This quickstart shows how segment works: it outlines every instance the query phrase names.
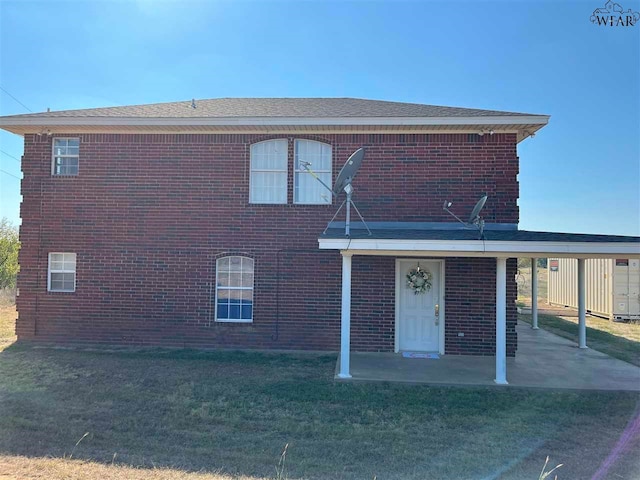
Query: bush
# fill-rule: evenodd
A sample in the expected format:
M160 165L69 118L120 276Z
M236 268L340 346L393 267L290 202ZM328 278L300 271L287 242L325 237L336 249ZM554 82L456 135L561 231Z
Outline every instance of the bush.
M18 234L18 228L9 222L8 219L3 217L0 221L0 289L9 288L13 288L16 286L17 274L19 269L18 258L18 253L20 246Z

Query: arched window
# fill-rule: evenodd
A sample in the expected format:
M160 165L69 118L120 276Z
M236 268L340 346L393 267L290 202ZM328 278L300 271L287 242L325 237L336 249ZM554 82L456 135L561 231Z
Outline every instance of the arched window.
M229 256L220 258L216 262L216 278L215 309L217 322L253 322L253 296L254 274L254 260L250 258L241 256Z
M332 203L332 194L304 168L305 163L316 174L318 178L328 186L332 188L332 150L331 145L311 140L295 139L294 166L294 203L301 204L328 204Z
M261 204L287 204L287 175L288 143L287 139L276 139L262 142L251 145L251 157L250 162L251 166L250 179L250 203Z

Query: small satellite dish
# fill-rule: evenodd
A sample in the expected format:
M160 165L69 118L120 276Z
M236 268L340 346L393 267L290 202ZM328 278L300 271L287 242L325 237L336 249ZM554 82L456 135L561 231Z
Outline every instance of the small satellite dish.
M485 204L488 197L485 193L476 204L473 209L470 215L467 223L472 224L476 224L480 219L479 215Z
M344 190L346 186L350 184L361 166L365 152L364 148L359 148L349 157L339 173L334 184L333 192L337 196Z
M443 205L443 210L453 216L456 220L462 224L467 228L475 228L479 230L481 239L485 238L484 237L484 227L485 223L483 219L480 217L480 213L484 206L488 197L485 193L476 204L473 209L471 213L467 222L462 221L457 215L450 210L452 203L446 200Z

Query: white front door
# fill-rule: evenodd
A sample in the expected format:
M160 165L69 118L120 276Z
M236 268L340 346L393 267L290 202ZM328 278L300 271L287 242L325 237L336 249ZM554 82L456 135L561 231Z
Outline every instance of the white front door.
M414 260L398 260L397 265L398 272L396 289L397 293L397 324L396 333L398 351L436 352L440 351L440 330L442 323L442 309L440 303L440 270L442 263L438 261ZM423 293L417 293L407 284L407 276L410 271L418 268L425 270L431 273L431 288Z

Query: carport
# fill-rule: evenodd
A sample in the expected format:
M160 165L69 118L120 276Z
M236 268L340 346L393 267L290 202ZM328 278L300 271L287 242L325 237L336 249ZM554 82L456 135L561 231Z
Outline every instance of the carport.
M429 258L466 257L485 257L496 258L496 290L495 294L496 316L495 334L496 338L494 383L507 386L506 325L506 287L507 283L506 264L508 258L566 257L578 259L579 346L582 350L587 348L586 334L585 283L584 267L586 258L615 258L634 257L640 255L640 237L543 232L524 231L516 229L487 227L482 235L476 230L460 228L456 226L443 228L443 224L414 226L403 223L386 223L382 225L371 225L371 234L365 229L352 226L350 236L346 237L343 228L329 228L319 239L319 249L339 250L342 257L341 340L339 367L336 377L342 379L352 379L350 338L351 324L351 274L352 256L359 255Z

